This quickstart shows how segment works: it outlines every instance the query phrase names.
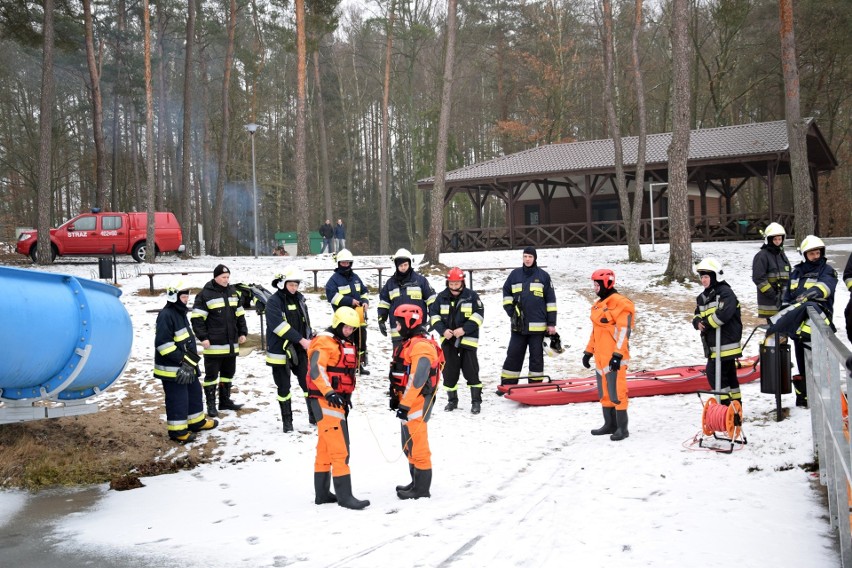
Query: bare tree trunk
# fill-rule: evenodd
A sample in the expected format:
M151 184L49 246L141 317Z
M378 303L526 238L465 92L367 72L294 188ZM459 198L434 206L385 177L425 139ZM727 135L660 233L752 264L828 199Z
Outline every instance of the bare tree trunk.
M155 260L155 194L154 145L153 120L154 111L151 60L150 17L148 0L143 0L144 48L146 107L146 150L147 222L146 262L153 264Z
M634 226L631 206L627 190L627 184L623 159L623 146L613 92L614 70L613 18L611 0L603 0L603 31L602 38L603 42L605 83L604 88L604 101L608 119L610 134L613 140L616 172L616 185L615 190L619 201L622 218L624 223L628 247L628 258L632 261L641 261L641 250L639 244L638 225ZM638 191L641 195L641 186Z
M236 22L236 0L230 0L229 17L227 27L228 40L224 68L222 92L222 130L216 186L216 191L213 216L213 234L210 253L215 256L219 256L221 248L222 218L224 200L224 189L227 173L229 126L230 119L229 100L229 85L234 56L234 42Z
M50 215L52 194L51 190L52 182L52 126L55 88L53 75L54 59L54 5L53 0L44 0L42 90L41 95L39 121L38 197L38 217L37 228L38 234L37 251L38 263L44 265L52 262L50 235L49 229L51 228Z
M192 220L192 195L190 178L191 168L192 138L192 120L193 50L195 39L195 29L196 13L194 4L196 0L187 0L187 14L185 56L185 66L183 108L182 175L180 188L181 192L181 212L182 230L187 253L191 254L193 241Z
M673 64L672 125L672 140L668 149L669 165L668 173L670 241L670 256L665 275L672 280L682 281L695 278L692 266L691 237L688 218L687 165L690 136L690 102L689 69L690 63L689 42L687 30L688 0L673 0L671 39Z
M379 223L380 227L379 248L379 254L389 254L389 237L388 214L390 155L389 114L389 103L390 81L393 41L393 31L395 15L395 0L391 0L389 7L389 12L387 20L385 62L382 108L380 176L379 207Z
M307 256L310 251L308 230L309 226L308 220L309 214L307 183L306 141L306 36L305 0L295 0L296 14L297 42L297 89L296 122L295 175L296 189L295 187L296 203L297 247L300 255Z
M797 245L808 235L814 232L814 214L813 199L808 171L808 163L806 143L806 128L800 113L800 93L793 19L793 11L792 0L779 0L781 48L781 58L785 87L785 108L791 168L791 175L794 199L793 203L795 219L795 237Z
M643 0L636 0L635 4L634 23L632 38L632 55L634 82L636 91L637 111L639 126L634 197L631 220L631 224L636 236L636 245L635 258L633 249L628 247L629 261L642 262L641 248L639 246L639 231L644 193L644 187L647 131L644 83L639 54L639 38L642 27Z
M434 264L438 263L441 249L443 228L445 183L450 114L452 105L452 90L454 75L454 62L456 35L457 0L448 0L447 13L446 49L440 113L435 166L435 180L430 196L430 226L425 251L424 261Z
M157 114L156 149L156 207L160 210L166 209L165 204L167 192L164 180L166 163L165 156L165 139L167 135L167 117L165 59L163 47L166 27L163 2L157 2L157 19L158 33L156 50L158 59L158 86L157 93L158 97Z
M110 202L113 211L127 210L127 199L121 200L118 194L119 178L119 157L121 148L120 105L120 99L117 89L113 89L112 143L112 166L110 174L110 187L111 191ZM126 28L126 8L124 0L119 0L116 7L117 29L118 31L115 48L116 85L122 84L123 78L123 57L124 35ZM127 184L122 184L125 189ZM119 203L124 200L124 204Z
M316 88L317 100L317 127L319 132L320 144L320 160L325 212L325 218L331 219L334 216L332 210L332 193L328 152L328 146L324 108L321 84L321 78L319 64L319 42L317 42L317 48L313 53L314 79Z
M91 92L93 108L93 134L95 145L96 179L96 190L94 207L103 207L106 193L106 167L105 144L103 129L103 112L99 73L95 57L93 23L91 9L91 0L83 0L85 36L86 56L91 84Z

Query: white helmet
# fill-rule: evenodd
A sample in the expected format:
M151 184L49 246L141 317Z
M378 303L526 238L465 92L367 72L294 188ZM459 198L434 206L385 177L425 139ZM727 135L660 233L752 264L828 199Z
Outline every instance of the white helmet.
M392 260L396 261L402 259L407 259L410 264L413 260L413 256L407 249L401 248L396 251L397 252L393 255Z
M722 266L717 259L709 257L702 260L696 267L696 271L700 273L703 272L714 272L717 276L723 274Z
M779 236L786 237L786 232L783 226L775 222L771 222L765 229L762 234L763 234L766 244L770 244L770 242L775 236Z
M283 290L287 282L295 282L299 283L304 279L302 271L298 267L291 265L286 267L282 273L275 276L272 282L272 285Z
M821 249L821 256L825 256L825 243L818 237L814 235L807 235L802 241L799 247L799 250L803 257L811 250Z
M344 261L350 262L354 262L354 257L351 252L347 249L343 249L335 255L335 259L337 263Z
M169 285L166 290L166 298L167 302L173 303L177 302L180 295L185 294L189 294L189 288L184 282L180 280L176 280Z

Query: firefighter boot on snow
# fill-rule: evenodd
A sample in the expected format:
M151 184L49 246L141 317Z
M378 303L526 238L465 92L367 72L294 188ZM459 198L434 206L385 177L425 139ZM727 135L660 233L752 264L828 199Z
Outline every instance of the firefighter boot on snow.
M196 433L186 429L184 430L169 432L169 438L172 440L181 444L185 444L194 441L196 438Z
M241 409L244 405L234 403L231 399L231 383L219 383L219 410L232 410L236 411Z
M405 491L410 491L414 486L414 475L415 469L413 465L409 463L409 468L411 479L410 483L406 485L400 485L396 486L396 492Z
M481 410L482 392L482 386L474 386L470 388L471 392L471 414L479 414Z
M205 430L210 430L216 428L219 424L218 420L207 418L205 420L197 423L190 426L190 431L197 432Z
M293 432L293 422L291 402L290 399L286 401L279 401L280 408L282 417L283 428L283 432Z
M448 402L444 409L445 411L450 412L454 410L458 407L458 395L457 391L453 390L448 392Z
M206 400L207 411L207 415L211 417L218 417L218 412L216 406L216 397L217 387L214 383L214 385L206 386L204 388L204 392Z
M796 394L795 405L798 407L808 408L807 393L807 385L805 377L801 375L794 375L792 379L793 388Z
M618 441L625 439L629 436L628 427L628 417L627 410L615 410L616 417L617 429L610 437L611 440Z
M410 490L398 490L397 493L398 497L403 500L412 499L418 499L422 497L431 498L430 490L432 478L432 469L421 470L415 468L414 473L414 487Z
M365 508L370 505L370 500L360 500L354 497L352 493L351 480L351 475L343 475L345 476L334 477L333 479L338 505L349 509L360 510Z
M330 490L332 476L330 471L328 472L315 472L314 475L315 497L315 504L320 505L320 504L333 503L337 502L337 498Z
M605 422L603 426L597 429L591 430L591 434L595 436L610 434L615 433L617 428L616 421L616 409L613 407L602 407L603 414Z

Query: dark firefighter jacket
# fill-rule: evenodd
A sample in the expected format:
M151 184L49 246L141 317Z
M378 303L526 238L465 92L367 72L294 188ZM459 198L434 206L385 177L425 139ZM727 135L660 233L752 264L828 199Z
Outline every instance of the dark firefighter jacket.
M525 334L545 334L547 326L555 326L557 319L557 307L555 294L549 274L536 265L526 270L522 267L512 270L503 287L503 308L513 321L513 332Z
M196 340L191 329L187 315L189 308L178 300L176 303L168 302L158 315L156 323L154 366L154 377L166 380L173 380L176 376L182 362L186 361L196 369L198 360ZM186 353L192 354L187 358Z
M312 333L310 321L304 297L299 291L292 295L283 290L279 290L268 300L265 314L267 327L266 331L267 347L266 363L271 366L288 364L288 360L299 354L304 354L304 350L298 345L302 338L311 339Z
M728 284L724 281L720 281L706 289L697 297L697 306L694 313L693 325L697 330L699 321L705 325L702 334L702 340L709 350L708 357L715 358L720 355L722 360L734 359L742 356L742 349L740 343L743 329L739 302L736 296ZM717 329L719 334L719 345L717 345Z
M199 341L210 340L210 346L204 350L204 355L210 357L230 357L239 355L239 337L244 336L248 333L244 309L241 304L239 295L234 286L221 287L212 279L204 287L195 298L191 316L192 328Z
M346 269L338 267L331 276L326 285L326 296L333 310L343 306L354 307L352 301L357 300L360 302L369 302L368 290L360 278L350 267Z
M407 272L402 274L397 271L392 277L387 280L380 293L377 311L379 320L387 320L393 341L397 341L401 338L396 330L396 319L393 315L395 308L402 304L412 304L417 305L423 310L424 318L427 318L430 311L430 307L436 298L436 294L426 278L410 268Z
M784 293L789 284L791 265L782 248L771 244L764 244L753 259L752 274L752 279L757 288L758 315L762 317L769 317L779 312Z
M437 299L430 308L430 323L440 337L441 345L446 339L442 336L447 329L463 328L465 334L459 338L459 346L470 349L476 349L478 345L479 330L484 320L484 307L477 293L465 286L458 296L454 296L448 288L437 295Z

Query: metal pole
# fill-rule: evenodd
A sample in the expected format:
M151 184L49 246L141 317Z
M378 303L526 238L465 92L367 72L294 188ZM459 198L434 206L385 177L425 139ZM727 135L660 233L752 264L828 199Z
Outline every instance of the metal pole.
M250 133L251 139L252 161L253 196L254 220L254 257L257 258L258 254L258 203L257 194L256 177L255 160L254 129Z

